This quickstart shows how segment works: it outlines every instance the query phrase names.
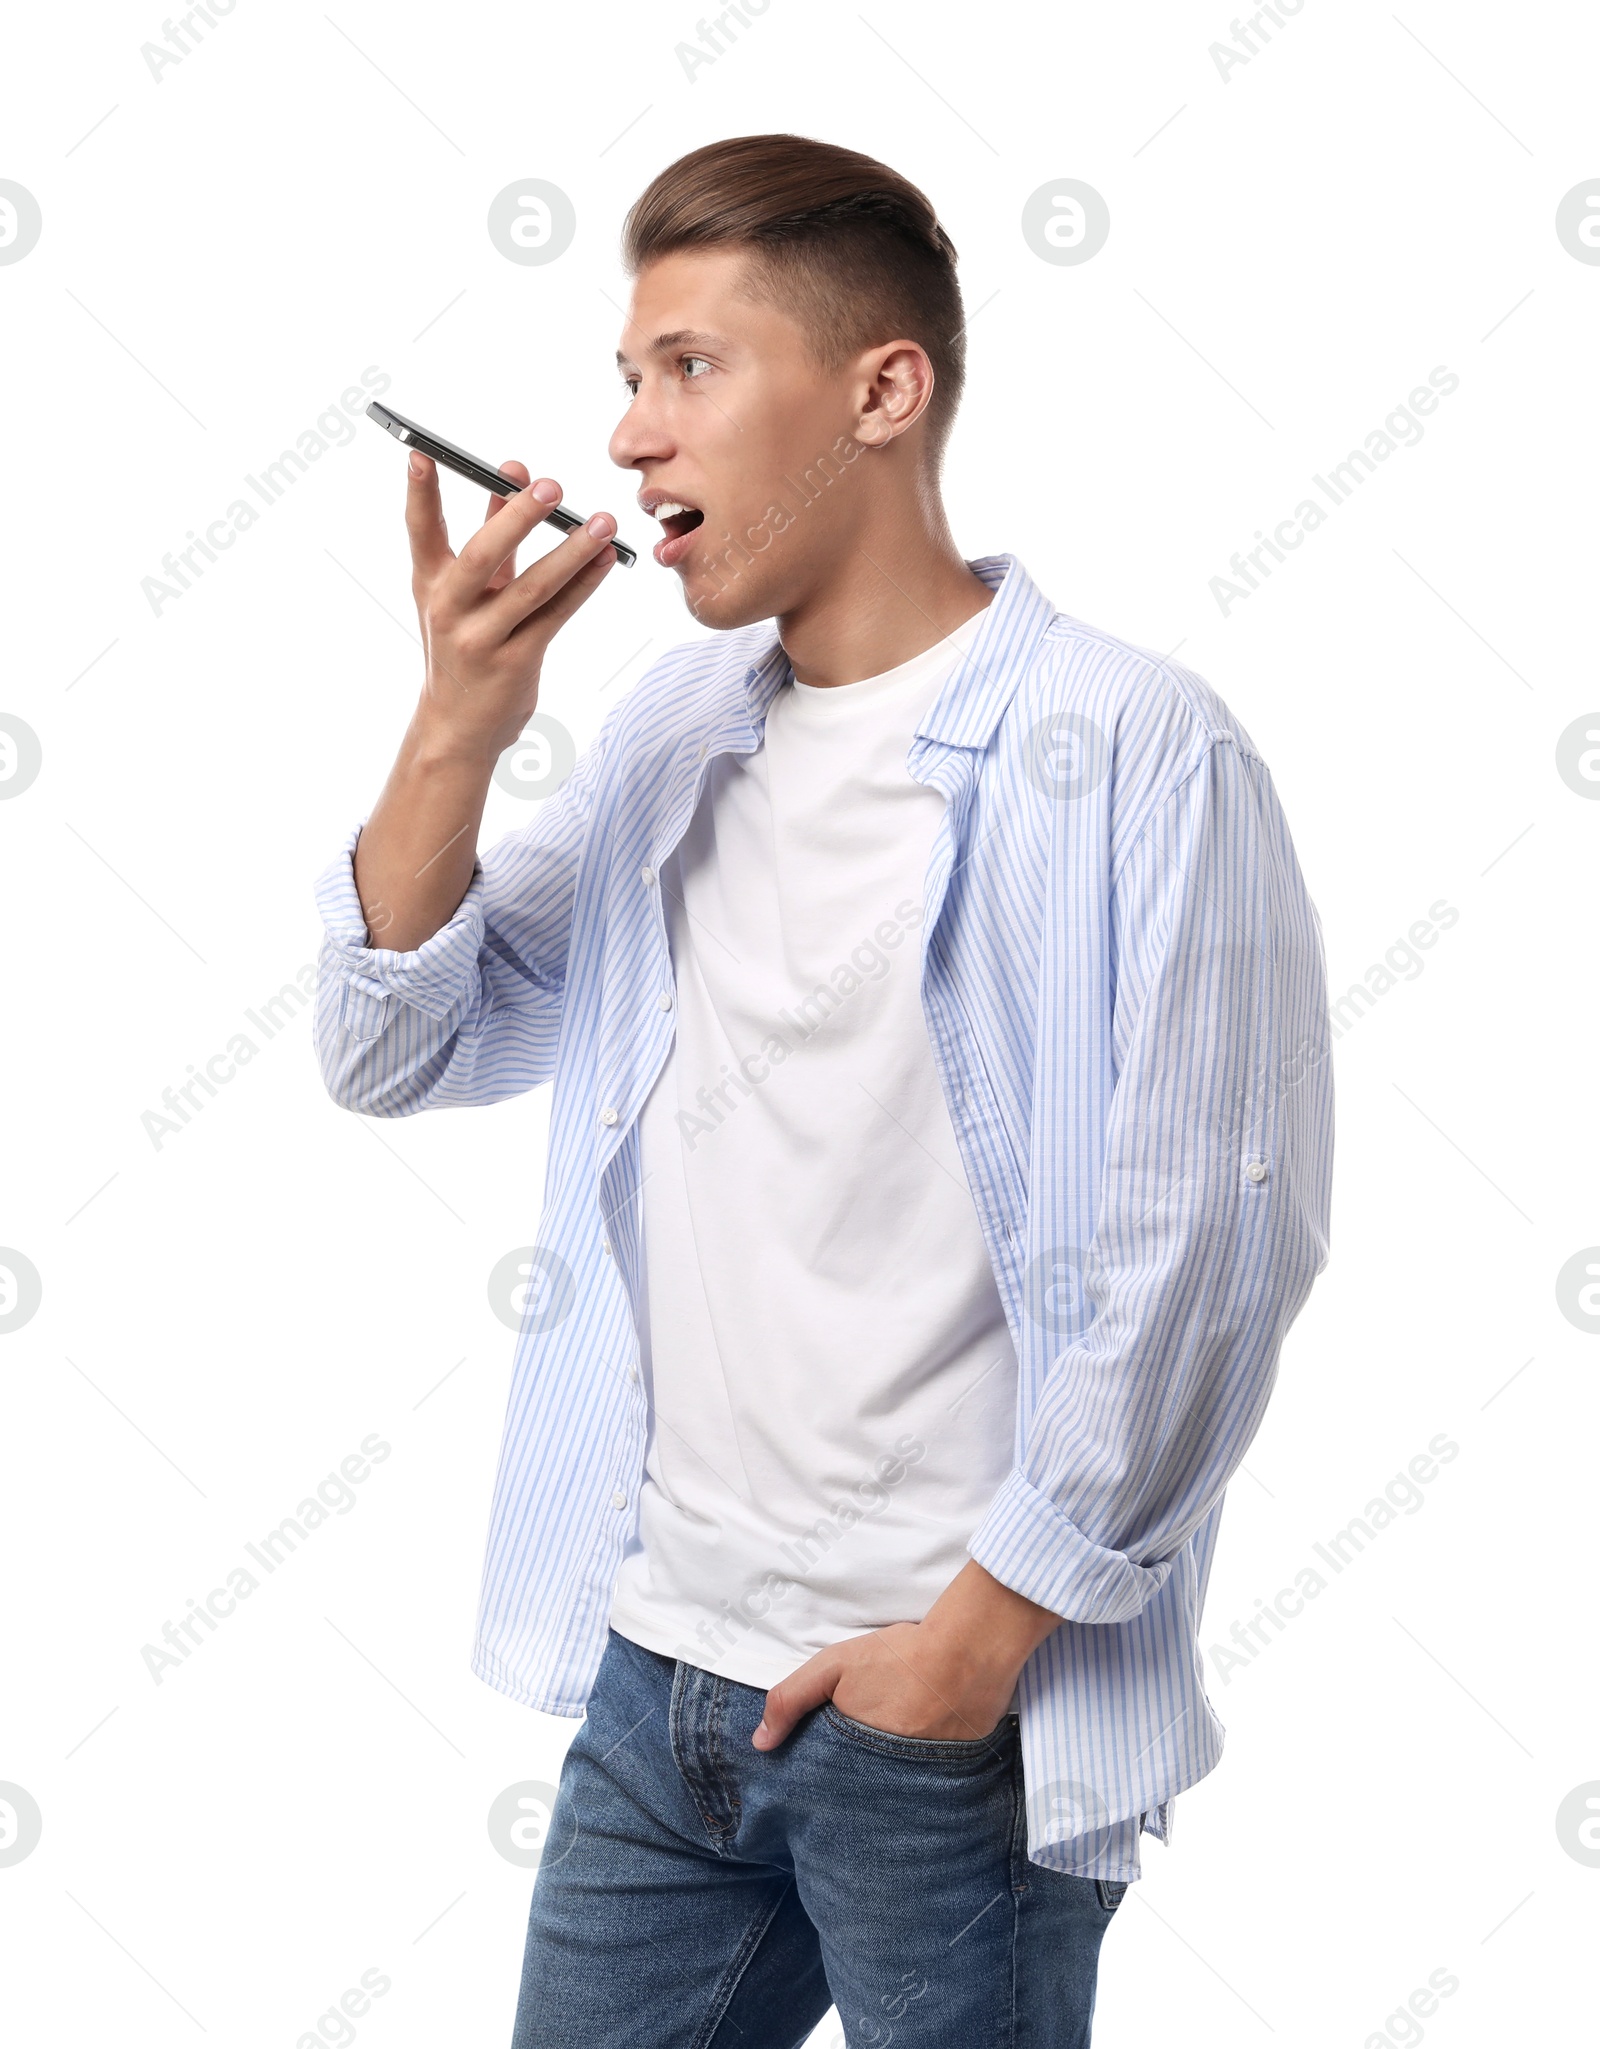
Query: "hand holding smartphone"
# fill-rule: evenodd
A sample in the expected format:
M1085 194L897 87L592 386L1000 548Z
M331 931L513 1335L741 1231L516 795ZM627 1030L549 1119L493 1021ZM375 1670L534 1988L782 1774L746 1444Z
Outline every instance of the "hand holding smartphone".
M367 415L399 441L415 448L443 466L498 495L510 498L522 487L500 470L375 400L366 408ZM558 503L545 514L551 524L565 532L572 532L584 524L583 516ZM618 560L631 567L636 560L635 551L614 538L612 545Z
M547 478L531 484L520 462L498 471L374 404L372 417L387 416L410 444L406 506L413 589L425 659L421 693L388 781L357 838L353 876L368 925L368 945L410 952L439 930L458 907L472 877L477 837L491 779L499 757L520 738L537 707L543 657L552 640L619 560L631 564L634 554L615 540L615 521L606 513L586 521L560 504L560 486ZM451 547L440 497L438 462L483 483L492 493L484 522L456 553ZM515 551L546 518L564 528L564 539L518 574Z
M603 512L586 521L566 511L564 539L518 574L516 552L535 527L559 511L560 486L546 477L528 485L526 468L518 462L491 472L496 484L483 524L455 553L450 546L435 459L418 443L408 465L406 520L412 559L412 586L426 659L422 696L413 725L429 753L489 764L518 739L536 708L543 657L556 632L582 605L618 560L614 518Z

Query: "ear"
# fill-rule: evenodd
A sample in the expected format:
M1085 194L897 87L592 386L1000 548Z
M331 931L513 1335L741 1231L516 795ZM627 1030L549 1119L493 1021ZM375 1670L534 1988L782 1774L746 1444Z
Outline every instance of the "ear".
M924 415L931 400L935 382L933 367L925 350L912 340L898 339L868 351L863 363L865 390L855 432L856 439L868 447L884 447L904 433Z

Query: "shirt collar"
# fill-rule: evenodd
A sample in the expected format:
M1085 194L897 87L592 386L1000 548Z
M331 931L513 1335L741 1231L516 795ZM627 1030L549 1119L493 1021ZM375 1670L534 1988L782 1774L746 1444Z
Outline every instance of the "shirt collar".
M959 659L916 729L916 736L962 748L983 749L1016 688L1026 661L1056 612L1052 602L1037 588L1016 556L1004 553L967 560L967 566L996 594L980 617L977 634L968 652ZM790 675L789 660L774 629L745 671L744 683L751 725L760 727L776 693Z

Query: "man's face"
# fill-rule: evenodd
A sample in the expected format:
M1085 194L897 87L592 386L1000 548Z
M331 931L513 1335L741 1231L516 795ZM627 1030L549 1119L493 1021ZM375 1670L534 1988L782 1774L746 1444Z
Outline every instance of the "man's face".
M638 472L640 506L656 518L668 507L655 557L679 576L690 611L705 625L724 630L793 611L853 537L864 494L852 488L859 463L872 461L873 451L853 436L865 387L859 365L829 374L813 362L798 323L777 307L740 295L746 260L738 249L674 253L645 266L635 282L619 355L619 371L634 395L609 444L613 462Z

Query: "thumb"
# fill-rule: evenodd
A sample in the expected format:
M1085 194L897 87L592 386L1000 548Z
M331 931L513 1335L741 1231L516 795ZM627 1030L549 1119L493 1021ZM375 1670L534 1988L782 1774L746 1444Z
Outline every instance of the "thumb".
M785 1739L802 1716L832 1697L840 1672L839 1661L830 1651L816 1655L766 1693L762 1719L752 1737L753 1746L765 1750L774 1748Z

